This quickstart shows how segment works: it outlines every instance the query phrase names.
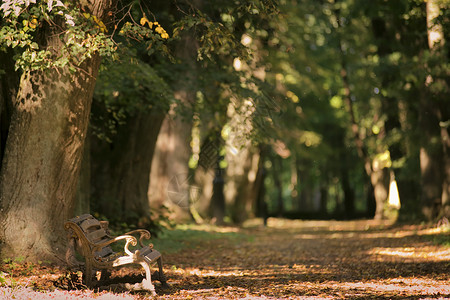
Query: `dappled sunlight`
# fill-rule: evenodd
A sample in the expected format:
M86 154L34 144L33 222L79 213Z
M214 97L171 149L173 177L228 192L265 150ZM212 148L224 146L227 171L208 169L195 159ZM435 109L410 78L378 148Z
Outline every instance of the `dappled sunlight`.
M373 255L378 255L396 257L403 258L424 259L428 261L441 261L450 260L450 249L438 250L429 249L429 247L409 247L403 248L399 247L389 248L377 247L368 252L368 254Z
M180 296L186 294L200 296L226 295L245 296L253 298L263 295L272 296L283 298L291 296L305 298L309 297L314 298L327 299L359 297L409 297L413 294L417 297L432 297L450 295L450 287L447 280L437 280L424 277L399 277L371 280L327 280L332 273L326 274L322 273L322 277L313 276L312 271L304 266L297 265L296 267L280 268L274 265L274 270L267 266L261 270L233 270L219 271L194 268L186 270L186 274L174 283L182 288L179 292ZM317 267L317 271L322 270Z
M364 220L346 221L324 220L295 220L276 218L268 218L268 227L277 229L300 230L311 230L318 231L322 230L331 231L365 231L373 229L387 228L393 225L396 222L393 220Z
M408 278L394 278L388 280L378 281L369 281L365 282L361 281L355 282L334 282L320 283L314 285L316 293L318 292L325 291L329 294L334 294L341 297L339 298L354 297L367 297L372 294L380 296L381 294L388 298L394 296L406 297L409 295L414 294L424 296L442 296L450 294L450 287L447 281L439 281L426 279ZM278 288L287 289L293 289L297 291L307 290L311 288L311 282L299 282L297 283L292 283L286 286L279 285Z
M195 224L191 224L187 225L177 225L177 229L184 230L195 230L208 232L223 233L235 233L240 231L240 227L230 226L218 226L207 224L203 224L199 225Z
M261 227L259 222L255 222L253 227L240 228L235 227L204 225L179 225L161 239L157 238L158 250L162 240L170 240L172 246L180 251L164 252L165 273L172 287L169 291L162 289L158 282L155 284L159 299L211 298L216 299L318 299L371 298L375 299L436 298L450 295L448 263L450 259L450 248L432 244L430 237L443 237L447 228L426 228L412 225L399 228L383 226L366 229L365 222L309 221L293 222L298 228L281 227L292 222L272 219L272 224L280 227ZM25 285L35 281L41 286L58 282L65 276L58 271L48 275L48 270L40 269L19 281ZM112 282L120 282L121 278L136 279L143 277L140 269L125 268L111 274ZM131 294L131 299L141 299L142 294ZM320 225L320 230L313 226Z
M450 294L450 287L447 281L439 281L427 279L407 278L396 278L382 281L381 280L365 282L340 282L329 285L331 288L344 289L353 293L361 292L368 293L366 292L379 293L394 293L398 295L404 293L416 293L429 296Z
M245 274L244 272L240 270L226 271L217 271L212 269L208 270L202 270L195 268L191 270L187 270L187 273L190 275L205 276L222 276L226 277L231 276L244 276Z
M270 278L285 277L289 274L294 273L298 275L305 274L309 276L316 274L324 275L331 274L333 271L321 265L306 265L302 264L284 265L276 265L264 264L264 267L258 268L243 268L239 267L219 268L213 268L209 267L205 268L200 268L190 267L182 269L178 269L171 271L178 275L187 276L219 277L247 277Z
M364 238L401 238L415 236L436 235L448 232L448 228L444 227L438 227L434 228L427 228L416 230L403 230L387 231L361 234L359 237Z

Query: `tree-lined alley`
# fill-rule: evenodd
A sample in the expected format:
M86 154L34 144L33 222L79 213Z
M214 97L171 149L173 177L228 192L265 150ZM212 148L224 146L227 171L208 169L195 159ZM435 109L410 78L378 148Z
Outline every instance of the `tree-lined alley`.
M150 228L155 231L168 223L186 221L241 224L251 217L283 216L293 218L351 219L364 217L381 220L389 218L435 221L450 217L449 117L449 0L356 1L352 0L139 1L33 1L7 0L2 2L0 27L0 159L0 236L2 257L24 256L31 261L43 259L61 264L66 241L62 223L74 215L91 211L115 224Z

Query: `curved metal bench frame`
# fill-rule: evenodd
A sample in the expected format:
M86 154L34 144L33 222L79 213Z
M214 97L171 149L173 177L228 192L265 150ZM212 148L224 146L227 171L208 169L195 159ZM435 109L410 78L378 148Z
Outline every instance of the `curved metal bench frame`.
M89 214L85 214L69 220L64 224L64 228L68 232L69 244L66 253L66 261L70 268L83 271L83 279L88 287L93 287L93 276L97 270L105 270L129 264L139 264L145 269L146 277L140 285L140 288L148 290L155 294L155 288L151 281L151 273L150 268L151 264L157 262L160 271L154 274L155 279L161 282L164 287L168 286L163 272L162 259L161 255L158 251L154 249L152 244L145 246L143 240L148 240L151 236L149 231L142 229L135 230L116 237L110 235L107 221L100 221ZM111 245L121 240L125 240L124 253L117 253L112 250ZM76 252L84 257L84 261L79 261L76 257ZM139 243L139 249L130 250L130 246L136 247ZM106 275L106 272L102 271L102 277ZM134 236L139 234L139 240Z

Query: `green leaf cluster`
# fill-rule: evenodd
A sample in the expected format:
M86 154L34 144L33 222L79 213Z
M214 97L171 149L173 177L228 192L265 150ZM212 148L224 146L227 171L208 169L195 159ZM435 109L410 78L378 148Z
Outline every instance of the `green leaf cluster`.
M111 137L117 132L117 127L126 122L127 118L132 117L140 112L148 112L164 114L175 100L171 89L167 82L160 76L156 70L149 65L132 56L127 57L123 56L117 60L104 65L100 71L98 78L94 96L95 101L94 104L91 126L95 135L104 140L111 142Z

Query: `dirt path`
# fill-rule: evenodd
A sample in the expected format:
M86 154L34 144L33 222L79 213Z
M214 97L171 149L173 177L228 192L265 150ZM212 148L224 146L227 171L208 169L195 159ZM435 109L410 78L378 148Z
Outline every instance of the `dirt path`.
M450 299L450 228L430 228L418 226L393 226L376 224L372 221L339 222L313 221L292 221L269 219L269 227L251 226L244 229L210 227L188 227L174 231L170 236L154 240L155 248L161 251L165 260L165 271L172 286L171 290L161 290L157 284L158 299ZM64 289L64 273L60 270L33 267L29 275L16 277L13 289L0 284L0 299L106 299L147 299L152 297L145 293L98 293L83 289ZM126 275L128 279L140 279L141 270L125 268L112 274L112 281L119 282L121 276ZM18 268L16 274L24 273ZM38 294L36 290L45 291Z
M245 231L250 240L233 243L226 239L213 240L183 254L167 255L166 262L174 266L170 272L173 290L161 298L246 298L262 298L345 299L401 299L450 298L450 247L436 246L432 237L447 238L450 242L450 237L439 234L442 230L407 226L388 229L370 222L315 222L275 221L269 224L269 228L250 229Z

